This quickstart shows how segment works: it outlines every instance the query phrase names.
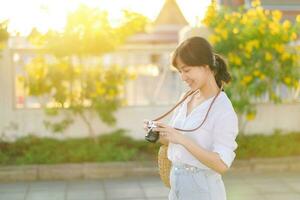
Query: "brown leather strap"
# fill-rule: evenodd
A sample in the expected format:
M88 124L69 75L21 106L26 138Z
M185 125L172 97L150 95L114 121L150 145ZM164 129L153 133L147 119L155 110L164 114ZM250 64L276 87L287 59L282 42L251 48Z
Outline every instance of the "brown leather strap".
M199 126L193 129L187 130L186 129L174 128L177 130L187 132L192 132L198 129L203 125L206 120L211 109L216 99L219 95L221 92L223 88L223 86L222 86L215 97L214 98L211 103L205 116L205 117L202 122ZM186 93L182 100L181 100L172 108L167 112L161 116L153 120L153 121L157 121L167 116L168 115L184 101L190 96L200 91L196 90L194 91L190 91Z
M151 121L157 121L162 119L171 113L175 109L184 101L190 96L193 94L195 94L199 91L197 90L193 91L192 90L188 91L184 96L183 99L179 101L176 105L164 114L158 117Z

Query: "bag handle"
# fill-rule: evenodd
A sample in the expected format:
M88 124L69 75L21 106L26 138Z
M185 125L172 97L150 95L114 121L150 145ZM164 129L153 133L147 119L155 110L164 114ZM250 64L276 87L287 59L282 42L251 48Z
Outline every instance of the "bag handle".
M195 91L190 90L184 95L183 99L179 101L176 105L164 114L160 116L153 120L151 121L157 121L162 119L168 115L184 101L190 96L199 92L199 90L195 90ZM200 125L197 127L189 130L177 128L173 127L177 130L187 132L192 132L199 129L204 123L205 122L212 107L216 99L219 95L223 89L223 86L221 86L221 87L217 94L212 101L206 113L205 117Z

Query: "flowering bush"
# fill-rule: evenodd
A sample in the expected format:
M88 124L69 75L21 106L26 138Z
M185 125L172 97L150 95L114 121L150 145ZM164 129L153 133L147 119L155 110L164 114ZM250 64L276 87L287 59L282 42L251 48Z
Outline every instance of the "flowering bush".
M255 117L255 109L252 100L256 97L260 97L267 94L270 101L276 102L280 102L281 98L275 91L276 86L283 84L290 88L295 88L299 87L299 47L296 47L295 42L299 38L300 24L300 15L296 18L295 23L282 19L282 13L277 10L266 10L262 8L259 1L253 1L250 9L246 9L242 7L237 10L231 10L228 8L217 8L216 3L211 4L203 21L205 25L211 28L213 32L209 39L216 51L226 57L233 80L226 91L228 92L238 113L250 120Z

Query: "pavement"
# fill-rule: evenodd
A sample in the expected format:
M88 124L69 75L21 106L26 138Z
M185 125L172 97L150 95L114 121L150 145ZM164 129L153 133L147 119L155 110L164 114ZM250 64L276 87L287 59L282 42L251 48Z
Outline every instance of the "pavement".
M127 200L166 200L168 195L168 188L164 187L158 176L130 176L132 177L120 178L90 179L69 180L33 181L0 182L0 200L118 200L122 199ZM227 200L300 200L300 172L245 172L237 171L235 172L229 172L223 177L227 193Z

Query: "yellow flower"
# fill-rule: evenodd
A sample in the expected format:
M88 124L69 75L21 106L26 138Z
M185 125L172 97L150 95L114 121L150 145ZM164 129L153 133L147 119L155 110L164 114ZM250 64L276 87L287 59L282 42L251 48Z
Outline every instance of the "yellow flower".
M129 74L129 78L130 80L134 80L137 79L138 75L137 72L130 72Z
M226 40L228 38L228 34L226 30L224 29L220 34L222 38Z
M261 24L261 26L260 24L258 28L260 33L263 34L264 34L266 29L264 24Z
M209 35L209 40L213 45L220 41L220 38L219 37L215 35L211 35L210 37Z
M283 23L283 28L286 30L290 28L291 26L291 22L287 20L286 19Z
M233 32L235 34L239 33L239 31L236 27L235 29L234 27Z
M293 80L289 77L285 77L284 80L284 82L288 85L290 85L292 81Z
M203 23L206 25L210 25L210 24L213 19L215 19L215 18L217 11L216 13L216 8L217 4L216 1L212 1L212 2L208 7L205 18L203 19Z
M273 22L272 21L269 25L269 29L270 29L272 35L278 34L280 30L279 31L279 27L277 23Z
M245 76L242 80L242 84L246 85L250 82L252 82L250 81L254 78L250 75Z
M291 35L291 39L294 40L298 39L297 38L297 35L294 31Z
M252 40L253 44L253 45L255 48L259 48L259 41L257 40Z
M263 74L261 74L260 77L261 80L265 80L266 76Z
M225 14L224 18L225 20L229 20L230 18L231 17L227 14Z
M253 113L247 113L246 118L248 121L254 120L255 118L255 114Z
M272 54L271 54L268 52L266 52L265 55L265 60L267 61L271 61L273 58Z
M294 54L292 54L290 55L293 62L298 62L296 61L300 60L300 55Z
M247 41L245 48L245 49L247 53L251 53L254 47L255 48L259 48L259 41L257 40L252 40L248 42Z
M103 88L104 87L97 84L95 85L98 85L96 91L97 96L98 95L102 95L106 93L106 90Z
M240 58L238 57L237 56L235 62L237 65L241 65L241 61L242 62Z
M17 80L20 82L24 82L25 81L25 77L21 75L17 75Z
M282 61L284 61L290 58L290 55L286 52L282 54L281 57Z
M216 27L214 30L215 33L219 33L218 34L222 32L222 29L220 27Z
M261 5L261 4L260 0L255 0L251 2L252 7L257 7Z
M228 60L234 64L239 65L241 65L242 59L241 61L240 57L235 54L229 53L228 56Z
M239 57L235 56L234 63L237 65L241 65L241 59Z
M246 14L247 14L247 16L251 18L255 18L257 13L256 12L254 9L249 9Z
M245 49L247 53L251 53L253 48L251 44L249 43L247 43Z
M278 10L274 10L272 13L273 18L274 20L278 20L279 21L282 17L282 13Z
M296 20L296 22L300 23L300 15L297 15Z
M274 50L275 48L277 52L281 54L282 53L284 52L284 46L280 44L276 44L272 47L274 47Z
M300 81L294 80L293 85L294 88L296 88L300 87Z
M261 74L259 70L256 70L252 73L256 76L259 76Z
M248 21L248 17L245 15L244 14L241 20L241 24L246 25Z
M286 34L284 34L282 38L284 41L289 41L289 36Z

